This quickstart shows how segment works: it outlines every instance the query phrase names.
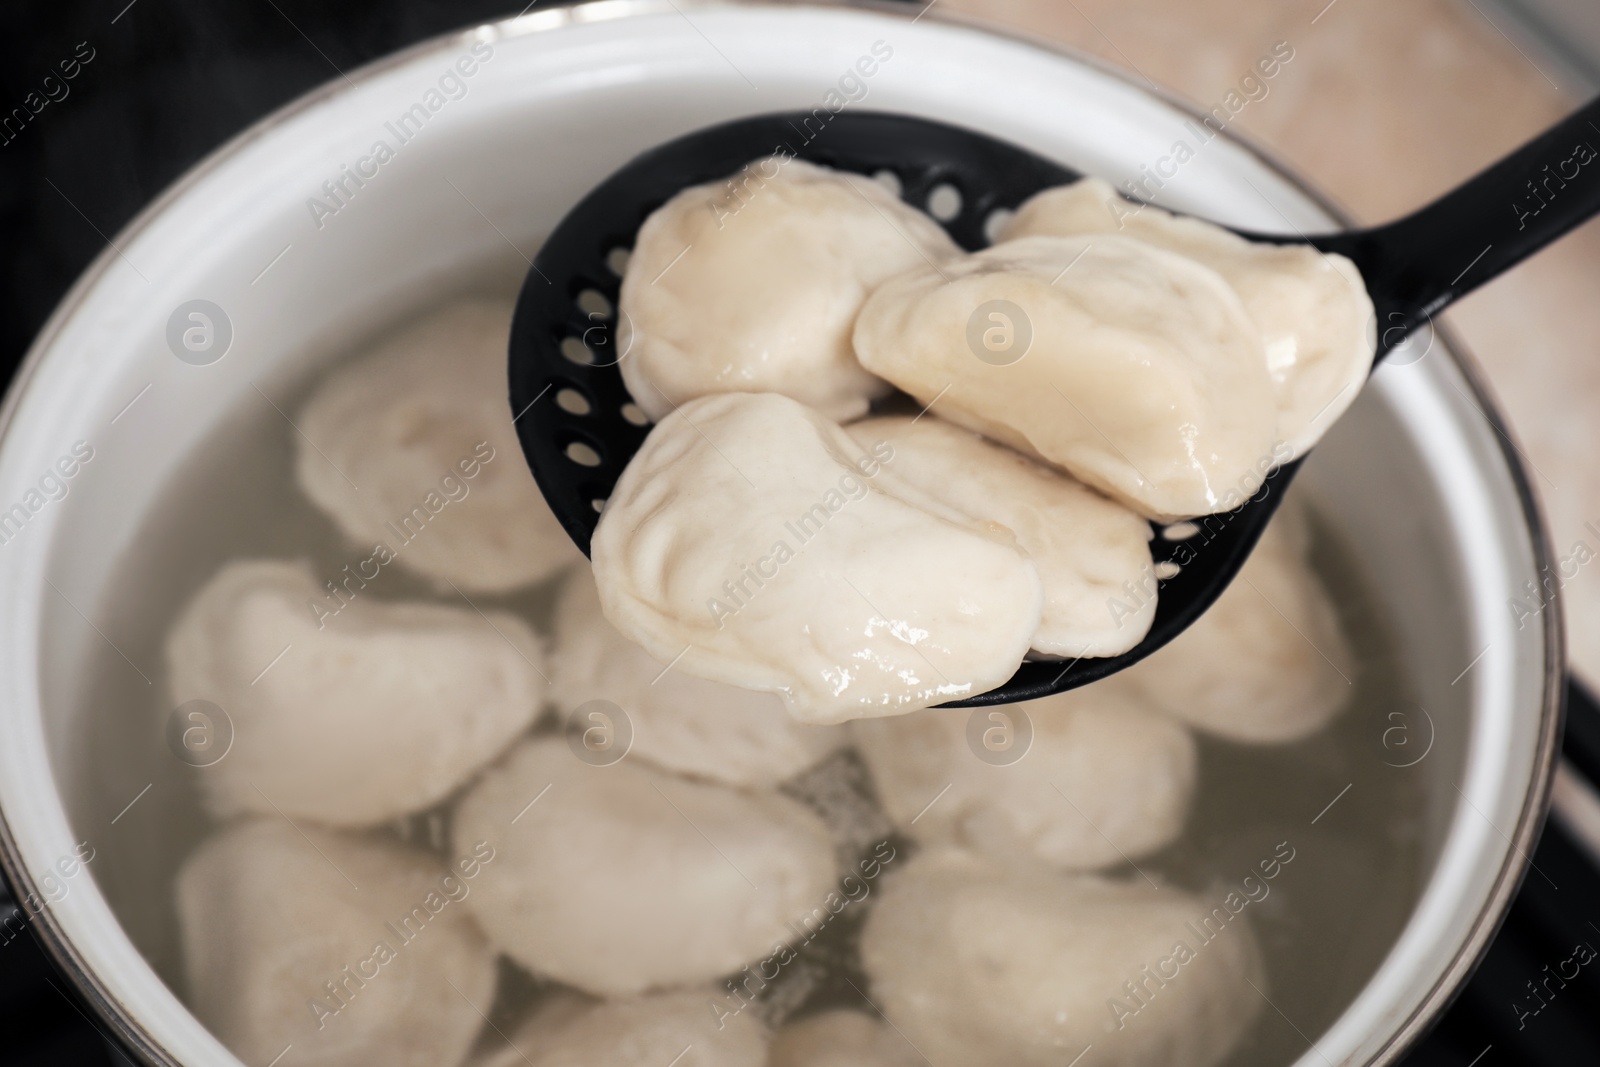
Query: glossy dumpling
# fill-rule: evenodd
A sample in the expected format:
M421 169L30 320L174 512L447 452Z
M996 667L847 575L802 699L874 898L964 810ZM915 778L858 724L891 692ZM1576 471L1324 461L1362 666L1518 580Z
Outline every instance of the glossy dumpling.
M871 456L834 422L794 401L775 394L726 394L693 400L656 425L617 483L592 540L594 574L606 618L656 659L708 679L779 694L795 717L814 724L898 713L987 691L1009 678L1024 657L1041 618L1042 592L1036 568L1015 547L1009 531L976 528L965 516L903 485L879 484L878 475L893 451Z
M1281 245L1248 241L1213 223L1172 214L1155 206L1131 204L1102 179L1088 178L1069 185L1044 190L1021 205L1002 233L1002 240L1043 235L1123 234L1180 254L1217 271L1235 290L1262 334L1277 401L1277 434L1295 456L1308 450L1355 400L1372 366L1376 329L1372 303L1358 270L1348 258L1296 244Z
M307 564L267 560L238 560L227 564L190 600L167 637L165 653L172 706L203 700L221 709L234 731L231 746L197 778L205 808L218 818L253 812L353 828L374 825L429 807L443 799L531 724L546 695L541 641L522 620L512 615L432 603L383 601L369 594L356 597L331 618L313 612L324 591ZM197 729L221 729L196 719Z
M1101 682L1038 700L988 709L928 709L892 719L864 720L850 725L871 772L879 799L901 832L920 842L958 844L1002 862L1029 857L1061 869L1092 870L1136 860L1177 840L1194 796L1198 770L1197 746L1186 727L1120 687Z
M777 696L701 679L656 660L615 630L602 614L591 571L577 567L564 586L556 605L551 674L553 700L573 729L606 728L604 721L589 718L583 706L594 700L609 701L626 715L631 757L642 758L671 771L743 786L767 786L804 770L847 741L842 727L805 724L790 716ZM601 706L599 715L611 713Z
M294 1062L312 1067L348 1067L379 1062L400 1067L430 1067L461 1062L482 1026L481 1011L493 1004L496 976L494 955L464 905L487 867L477 860L448 870L433 858L399 846L287 823L277 815L233 824L207 840L185 861L176 878L176 906L190 1006L213 1034L246 1063L266 1065L292 1045Z
M862 932L861 955L878 1008L931 1062L943 1067L1062 1067L1092 1044L1094 1062L1112 1067L1215 1067L1233 1050L1265 1006L1260 952L1247 915L1223 909L1214 934L1192 930L1211 915L1211 903L1175 890L1059 872L1022 863L1002 864L965 853L933 850L886 877ZM1140 999L1129 992L1142 984L1149 996Z
M1149 547L1150 527L1142 517L1061 472L932 415L874 417L851 424L847 430L866 450L886 441L895 452L881 476L888 483L904 481L980 522L994 522L1013 531L1019 546L1038 568L1045 593L1041 623L1031 641L1034 650L1068 658L1114 656L1134 648L1148 631L1155 614L1157 585Z
M305 494L330 517L361 554L352 561L351 572L371 582L391 563L437 582L449 593L449 582L468 592L502 593L537 582L582 557L550 511L522 456L509 408L506 364L511 308L505 301L461 298L387 335L355 362L334 370L318 387L297 417L295 476ZM394 559L378 560L378 544Z
M839 873L827 827L807 807L773 791L743 790L680 778L630 758L599 768L579 760L563 738L527 740L481 778L456 809L452 833L457 849L482 838L500 854L468 898L480 924L495 946L530 971L596 995L616 996L709 982L765 955L795 936L790 924L809 913L834 885Z
M841 420L864 415L871 399L889 392L887 385L863 369L853 355L849 333L856 314L872 287L897 273L960 253L939 225L871 180L791 158L776 156L756 161L728 179L684 189L644 221L630 257L620 296L621 320L632 332L624 338L620 373L638 404L657 421L686 400L716 392L779 392Z
M1250 496L1274 464L1275 404L1261 334L1221 275L1191 260L1126 236L1031 237L1005 242L951 263L914 269L877 288L857 319L853 340L861 363L953 421L1051 462L1151 519L1169 519L1229 510Z

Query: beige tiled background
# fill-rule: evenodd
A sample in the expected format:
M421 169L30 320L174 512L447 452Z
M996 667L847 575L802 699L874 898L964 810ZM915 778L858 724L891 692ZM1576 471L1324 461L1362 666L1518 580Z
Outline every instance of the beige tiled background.
M1584 99L1569 77L1535 49L1506 35L1491 11L1472 0L1310 0L937 0L941 9L1003 24L1093 53L1211 108L1276 41L1289 41L1296 56L1270 84L1270 95L1249 105L1232 124L1278 156L1364 221L1378 222L1421 205L1542 130ZM1600 556L1600 538L1584 529L1589 521L1600 527L1600 224L1591 223L1536 258L1470 296L1444 316L1485 370L1543 498L1557 555L1570 555L1579 540ZM1600 563L1597 558L1564 587L1571 653L1579 674L1600 683Z

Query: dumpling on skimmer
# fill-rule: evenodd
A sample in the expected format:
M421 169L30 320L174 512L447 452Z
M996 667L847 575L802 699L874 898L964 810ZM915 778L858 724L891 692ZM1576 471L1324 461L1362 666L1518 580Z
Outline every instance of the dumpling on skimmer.
M1069 657L1118 655L1134 647L1145 636L1154 618L1157 586L1149 545L1150 527L1140 516L1057 471L930 415L875 417L852 424L846 430L866 449L884 441L894 448L895 460L881 475L890 485L904 481L980 522L994 521L1014 531L1019 545L1039 569L1045 595L1043 617L1031 645L1037 651Z
M1297 456L1310 448L1356 398L1373 362L1375 338L1373 305L1357 268L1345 257L1301 245L1279 245L1249 241L1211 222L1174 215L1155 206L1131 204L1102 179L1091 178L1042 191L1022 204L1001 235L1003 240L1042 235L1122 234L1183 255L1218 272L1232 286L1263 335L1267 361L1277 398L1279 435Z
M861 362L949 419L1056 464L1149 518L1163 521L1232 509L1253 494L1270 468L1287 456L1274 455L1275 405L1260 332L1221 275L1186 258L1125 236L1031 237L1003 243L950 263L911 270L876 289L855 323L854 344Z
M1037 570L1012 544L1009 530L977 528L964 516L905 485L880 485L877 476L894 455L891 446L869 456L836 423L778 394L726 394L690 401L654 428L619 480L592 539L594 573L605 616L659 661L715 681L778 693L796 719L823 723L909 711L990 690L1014 674L1039 626L1043 595Z
M775 155L754 162L726 180L686 188L653 213L640 228L619 295L625 353L619 371L639 406L657 421L684 401L707 394L743 391L783 393L841 421L865 414L871 399L888 393L889 386L862 368L852 353L850 327L871 288L902 271L958 255L961 251L932 219L911 207L870 179Z

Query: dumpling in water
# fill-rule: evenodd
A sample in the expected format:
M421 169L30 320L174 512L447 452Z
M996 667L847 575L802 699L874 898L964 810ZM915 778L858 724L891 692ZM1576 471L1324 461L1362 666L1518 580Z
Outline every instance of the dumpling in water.
M1129 237L1097 235L1086 237L1032 237L1005 242L951 263L909 271L876 289L855 324L854 345L862 363L949 419L1057 465L1149 518L1166 520L1232 509L1250 496L1281 457L1273 452L1276 408L1261 334L1228 284L1214 270Z
M541 1048L550 1035L600 1003L596 998L556 987L544 990L538 997L532 1012L509 1034L497 1027L480 1035L479 1047L462 1067L515 1067L530 1060L524 1048Z
M1060 472L933 416L869 418L846 428L864 449L886 442L894 449L894 462L885 465L882 477L889 485L903 480L979 522L995 522L1013 531L1018 544L1039 570L1045 596L1041 623L1031 642L1036 651L1067 657L1118 655L1136 646L1148 631L1155 614L1157 584L1149 548L1150 528L1146 520Z
M1214 1067L1234 1049L1263 1008L1261 955L1247 917L1195 897L1139 881L1122 883L948 851L917 855L902 869L887 876L862 931L861 954L877 1007L928 1059L941 1067L1062 1067L1092 1044L1094 1063L1111 1067Z
M906 1039L876 1017L850 1010L831 1010L786 1024L774 1035L766 1067L925 1067L926 1061Z
M1376 334L1372 303L1357 267L1344 256L1322 253L1306 245L1251 242L1211 222L1174 215L1155 206L1130 204L1102 179L1091 178L1040 192L1022 204L1001 235L1004 240L1043 235L1070 236L1119 233L1183 255L1220 273L1234 289L1262 333L1278 406L1277 434L1297 456L1310 448L1356 398L1372 365Z
M206 701L220 708L235 731L230 749L198 778L204 805L217 818L244 813L280 814L348 828L376 825L442 800L530 724L545 698L540 641L520 618L496 611L484 616L469 608L357 598L331 617L313 612L324 592L305 563L240 560L225 565L189 602L166 639L166 655L172 704Z
M591 571L577 567L567 581L557 602L551 674L553 699L560 712L578 719L569 726L581 730L607 725L582 710L590 700L609 701L622 711L631 743L629 754L676 772L744 786L766 786L795 775L847 741L843 727L803 724L788 714L778 696L708 681L657 661L615 630L602 614ZM604 735L609 744L617 735Z
M767 1034L753 1012L716 1017L708 1008L720 998L717 990L709 989L630 997L587 1006L574 1006L571 1001L562 1002L555 1011L539 1011L512 1035L501 1052L483 1061L482 1067L701 1067L767 1067Z
M594 573L606 618L656 659L711 680L779 694L794 717L813 724L899 713L987 691L1014 674L1039 626L1042 595L1037 569L1015 549L1008 531L977 528L963 515L902 484L882 485L877 477L893 450L869 456L836 424L793 400L774 394L724 394L689 402L654 428L617 483L592 540Z
M1154 852L1176 840L1184 825L1197 782L1197 748L1186 726L1146 705L1112 679L1034 701L985 709L927 709L896 718L860 721L850 724L883 804L900 831L921 842L958 844L1003 862L1029 856L1057 868L1086 870L1108 867Z
M298 416L296 476L302 489L367 556L351 568L370 582L392 561L421 576L471 592L503 593L538 581L582 557L549 510L523 458L509 409L506 365L511 306L503 301L463 298L387 336L356 362L335 370L319 387Z
M1155 705L1195 727L1231 741L1250 743L1282 743L1300 740L1322 728L1351 701L1358 666L1331 599L1308 560L1310 529L1306 512L1291 497L1285 501L1238 574L1212 607L1171 643L1119 674L1114 681L1133 687Z
M745 791L682 779L630 759L596 768L580 761L561 739L528 740L487 773L458 805L452 832L458 850L485 839L500 856L475 886L470 905L495 946L532 972L598 995L616 996L711 981L765 955L796 935L790 925L811 912L834 886L838 872L827 827L808 808L775 792Z
M375 1063L407 1067L460 1063L482 1026L482 1015L494 1000L496 966L492 952L462 903L491 864L475 856L448 870L426 855L390 844L299 826L275 816L234 824L203 843L178 872L176 902L190 1006L215 1036L247 1064L268 1064L292 1046L293 1062L308 1067L354 1067Z
M623 323L631 328L619 370L638 405L657 421L684 401L716 392L779 392L843 421L866 413L870 400L890 390L855 361L850 338L852 322L871 288L893 275L959 254L959 249L932 219L911 207L872 180L778 155L753 162L727 180L686 188L651 215L640 229L620 292Z

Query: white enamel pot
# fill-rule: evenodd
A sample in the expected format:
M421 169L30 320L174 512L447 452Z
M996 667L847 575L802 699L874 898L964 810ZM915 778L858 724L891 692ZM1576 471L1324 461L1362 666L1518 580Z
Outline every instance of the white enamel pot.
M519 273L549 229L587 189L638 152L685 132L746 114L842 105L919 114L983 130L1117 182L1167 156L1193 114L1096 62L1040 43L897 7L613 0L537 13L435 40L340 78L240 135L175 184L121 233L63 301L31 350L0 415L0 509L21 505L0 549L0 859L30 922L118 1039L153 1064L238 1065L159 978L107 901L143 850L159 852L160 822L124 816L149 778L135 759L113 773L91 758L109 728L89 704L87 663L126 630L111 594L128 582L118 563L173 481L226 432L232 414L291 383L338 346L474 270ZM1392 622L1411 692L1439 726L1426 762L1423 810L1412 812L1429 872L1419 904L1364 988L1299 1060L1306 1067L1391 1062L1440 1010L1486 946L1516 887L1543 816L1560 722L1562 639L1555 606L1520 625L1506 604L1539 576L1548 555L1529 487L1471 369L1445 337L1428 336L1424 358L1385 364L1300 477L1340 535L1361 548L1360 567ZM1338 226L1339 216L1290 173L1228 134L1185 163L1163 202L1243 229ZM231 336L220 360L180 359L168 323L194 299L221 309ZM81 441L94 458L76 465L63 497L40 482ZM869 78L854 76L857 60L878 40L893 51ZM85 843L97 859L73 863Z

